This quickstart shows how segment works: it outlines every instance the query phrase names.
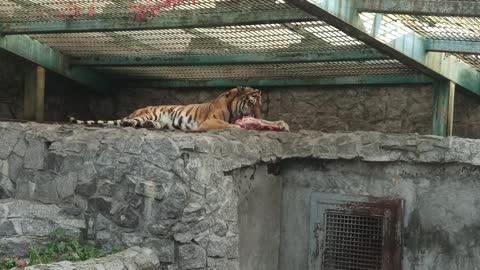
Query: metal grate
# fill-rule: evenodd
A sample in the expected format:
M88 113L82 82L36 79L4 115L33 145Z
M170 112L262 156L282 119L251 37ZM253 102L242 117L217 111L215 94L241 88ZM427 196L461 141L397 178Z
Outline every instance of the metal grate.
M193 15L195 14L222 13L249 11L283 10L292 8L282 0L244 0L240 1L224 0L84 0L80 1L62 0L2 0L0 3L0 22L7 23L59 21L73 19L78 20L129 18L135 18L141 15L141 19L148 19L154 16L176 16L180 14L185 15L186 11Z
M455 56L474 67L478 70L480 70L480 54L452 54Z
M480 42L480 18L474 17L431 16L421 15L387 14L382 14L382 20L379 29L377 30L376 37L383 42L389 42L406 34L414 32L428 39L473 42ZM479 70L480 70L480 59L479 55L467 54L452 54L455 56ZM364 12L360 14L366 29L371 32L377 14Z
M323 257L324 269L327 270L378 270L382 269L383 244L383 217L375 216L365 216L353 215L332 211L325 211L325 244Z
M418 73L395 60L370 60L368 61L317 62L311 63L266 64L234 65L185 66L149 67L105 67L97 69L103 72L118 75L135 78L152 79L171 79L194 80L223 79L254 79L271 78L275 79L290 78L301 78L324 77L366 75L383 75L396 74L400 75L413 74Z
M49 46L66 54L77 57L100 56L130 56L134 54L140 56L179 55L211 55L260 52L273 52L278 49L284 52L321 51L333 52L337 50L357 50L369 48L365 44L351 37L322 21L312 21L277 24L267 24L232 26L205 28L132 31L122 31L110 33L95 32L81 33L41 34L30 35L31 37Z

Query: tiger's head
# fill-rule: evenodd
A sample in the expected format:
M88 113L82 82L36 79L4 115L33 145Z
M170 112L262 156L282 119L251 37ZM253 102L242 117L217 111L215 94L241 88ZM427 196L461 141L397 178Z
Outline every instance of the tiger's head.
M230 90L227 95L233 98L229 104L229 110L231 114L232 121L242 118L244 116L251 116L255 118L261 118L261 107L262 103L261 98L261 91L257 89L250 87L245 87L239 86Z

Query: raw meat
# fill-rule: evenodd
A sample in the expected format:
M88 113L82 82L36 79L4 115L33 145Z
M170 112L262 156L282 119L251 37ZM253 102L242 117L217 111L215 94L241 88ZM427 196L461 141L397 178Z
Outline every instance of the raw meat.
M241 119L236 120L235 123L243 128L251 130L260 130L281 131L289 131L289 126L283 121L269 121L261 119L258 119L250 116L246 116Z

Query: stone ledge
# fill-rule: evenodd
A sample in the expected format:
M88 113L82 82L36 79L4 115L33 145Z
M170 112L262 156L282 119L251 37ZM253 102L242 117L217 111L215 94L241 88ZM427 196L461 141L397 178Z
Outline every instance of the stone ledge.
M324 133L317 131L301 131L297 133L248 131L239 129L214 131L203 133L192 133L125 128L100 128L77 125L65 125L28 123L0 122L0 135L5 138L3 152L13 151L19 136L24 133L28 136L40 137L46 142L53 145L48 149L60 152L79 152L90 149L94 150L101 144L109 144L121 152L132 154L140 154L142 149L149 148L156 151L142 153L149 161L158 166L171 168L174 164L170 164L168 160L180 156L181 152L193 151L208 155L216 159L222 159L223 170L227 171L262 161L268 161L287 158L308 157L323 159L358 159L377 162L404 161L433 163L442 162L459 162L480 166L480 140L453 137L446 138L435 136L412 134L385 134L376 132ZM97 160L100 164L108 165L118 160L114 152L106 149ZM43 153L43 149L35 144L29 149L32 155L39 151ZM35 160L32 165L37 170L43 161ZM9 153L4 153L3 157L8 157ZM165 157L157 156L161 152Z
M37 265L24 268L26 270L80 270L102 269L107 270L157 270L160 264L159 260L152 250L148 248L132 247L124 251L101 258L88 260L81 262L75 262L65 261L44 265Z

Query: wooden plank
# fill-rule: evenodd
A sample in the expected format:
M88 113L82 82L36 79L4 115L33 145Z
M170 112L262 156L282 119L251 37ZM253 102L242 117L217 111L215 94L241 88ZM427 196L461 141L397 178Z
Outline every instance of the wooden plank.
M320 0L285 0L289 3L321 19L351 36L405 64L439 80L450 80L463 87L467 90L477 95L480 95L480 74L476 69L452 56L443 59L435 52L430 52L426 53L426 40L417 34L413 33L408 34L386 44L372 36L366 31L362 21L358 13L358 2L351 0L326 1Z
M448 124L447 132L447 136L453 136L453 131L454 111L454 107L455 89L455 85L453 82L449 82L449 87L448 106L448 111L447 126Z
M117 82L124 87L131 88L184 88L207 87L232 87L240 85L244 85L261 87L270 86L311 86L334 85L369 85L416 84L424 84L433 83L433 80L427 76L421 75L409 75L397 76L361 76L339 77L334 77L310 79L280 79L276 80L264 79L236 80L227 80L223 79L215 80L202 80L186 81L166 80L134 79L123 81Z
M355 0L356 3L360 11L372 12L376 13L397 14L426 15L449 16L455 16L478 17L480 13L480 1L443 1L407 0Z
M296 9L282 10L239 12L220 13L213 9L208 13L197 14L190 12L185 12L176 16L167 16L159 15L146 21L139 21L132 18L99 19L81 20L75 20L40 22L31 22L11 23L5 24L2 28L2 34L27 34L50 33L94 32L130 31L141 30L174 29L177 28L195 28L259 24L267 24L292 22L311 21L314 17Z
M44 115L44 105L45 83L45 69L40 66L36 66L32 65L25 70L24 97L24 119L28 120L43 121Z
M49 70L57 73L84 85L92 89L104 92L110 89L111 82L109 78L97 72L84 67L70 67L70 59L61 53L25 35L20 35L16 36L10 36L0 37L0 49L3 49L43 67Z
M44 68L40 66L37 66L36 71L36 83L35 104L35 120L38 121L43 121L44 119L44 104L45 88L46 76L46 72Z
M450 82L446 81L435 81L433 90L434 96L433 117L432 130L432 134L439 136L447 136L448 116L449 94L449 88Z
M226 55L197 55L175 56L151 57L88 57L77 59L72 61L72 65L79 66L165 66L192 65L205 65L228 64L256 64L279 63L288 63L342 61L352 61L375 60L385 59L386 56L373 49L367 49L363 50L341 50L329 52L296 52L292 53L290 52L280 53L276 52L268 53L246 54Z

